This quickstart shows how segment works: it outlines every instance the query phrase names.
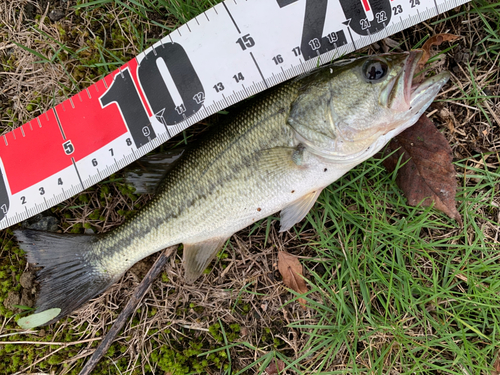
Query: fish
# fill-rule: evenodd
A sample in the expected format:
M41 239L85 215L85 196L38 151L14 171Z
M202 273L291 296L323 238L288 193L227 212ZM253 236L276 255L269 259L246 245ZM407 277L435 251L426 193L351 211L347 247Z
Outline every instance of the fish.
M60 309L59 314L45 324L52 323L72 312L110 287L132 266L143 258L170 246L183 244L184 282L194 283L217 253L234 233L280 210L280 232L287 231L306 216L323 189L353 168L378 152L395 136L415 123L432 102L451 75L445 70L418 83L413 77L422 52L416 51L376 55L330 63L266 91L250 101L226 124L216 127L195 147L186 151L164 179L154 198L131 218L110 232L96 235L76 235L16 229L15 234L30 263L36 264L40 292L36 304L36 313L51 309Z

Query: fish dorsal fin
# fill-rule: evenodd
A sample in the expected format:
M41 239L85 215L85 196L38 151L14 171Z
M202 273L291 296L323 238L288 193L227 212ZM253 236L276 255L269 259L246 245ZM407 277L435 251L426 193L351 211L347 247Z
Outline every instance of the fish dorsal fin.
M202 273L218 252L224 245L228 237L217 237L202 242L194 243L183 243L184 249L183 253L185 274L185 281L188 283L193 283Z
M288 230L295 224L300 221L305 217L316 201L322 190L322 187L310 193L305 195L299 199L293 202L285 208L281 210L280 217L280 233Z
M186 148L176 148L176 149L164 151L158 153L145 155L125 169L125 182L135 187L137 194L151 194L156 193L157 189L167 174L176 164L184 152Z

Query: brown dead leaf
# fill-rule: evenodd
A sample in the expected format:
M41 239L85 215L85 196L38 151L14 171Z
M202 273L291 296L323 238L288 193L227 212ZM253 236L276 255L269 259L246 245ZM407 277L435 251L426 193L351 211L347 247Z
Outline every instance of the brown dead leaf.
M462 222L461 216L457 210L455 198L457 185L454 167L452 163L452 152L447 140L436 128L431 120L422 114L417 123L393 139L385 150L385 156L395 151L392 155L384 160L384 165L389 172L393 172L402 154L401 163L406 163L399 169L396 181L399 187L403 190L409 205L415 206L422 202L422 206L429 206L433 204L435 208L441 211L461 224Z
M492 375L500 375L500 352L498 352L495 361L493 364L493 368L494 368L492 371Z
M283 281L286 286L297 292L302 294L308 291L305 281L301 276L303 276L302 266L299 261L297 257L285 251L278 251L278 269L283 278ZM303 298L299 298L299 302L305 310L306 307L306 302Z
M500 352L498 352L496 356L495 360L493 364L493 370L491 371L491 375L500 375Z
M279 360L273 359L266 369L266 374L271 375L276 375L281 373L281 371L283 371L285 367L285 363L281 360Z
M415 74L422 71L425 65L431 56L431 48L434 46L438 46L447 41L453 41L461 37L451 34L444 33L442 34L438 34L428 39L424 44L421 49L423 51L423 55L418 63ZM423 80L423 74L421 78Z

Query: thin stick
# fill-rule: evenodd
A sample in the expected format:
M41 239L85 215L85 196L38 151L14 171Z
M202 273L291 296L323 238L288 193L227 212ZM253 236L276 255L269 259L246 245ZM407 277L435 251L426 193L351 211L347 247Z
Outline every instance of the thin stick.
M82 341L68 342L49 342L27 341L12 341L0 342L0 345L16 344L23 345L29 344L42 345L57 345L68 346L80 344L89 342L98 341L102 339L100 338L89 338L91 339L80 340Z
M175 251L176 246L165 249L158 258L134 292L133 295L105 337L81 371L79 375L89 375L93 370L99 361L108 350L116 336L123 327L129 317L135 310L137 306L144 296L152 283L161 271L171 255Z

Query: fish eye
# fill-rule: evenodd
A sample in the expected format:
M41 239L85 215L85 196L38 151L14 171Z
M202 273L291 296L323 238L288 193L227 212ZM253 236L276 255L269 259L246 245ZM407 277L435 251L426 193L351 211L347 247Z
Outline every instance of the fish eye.
M365 77L368 81L377 81L385 77L388 71L388 65L384 61L378 60L369 60L364 63L362 70Z

